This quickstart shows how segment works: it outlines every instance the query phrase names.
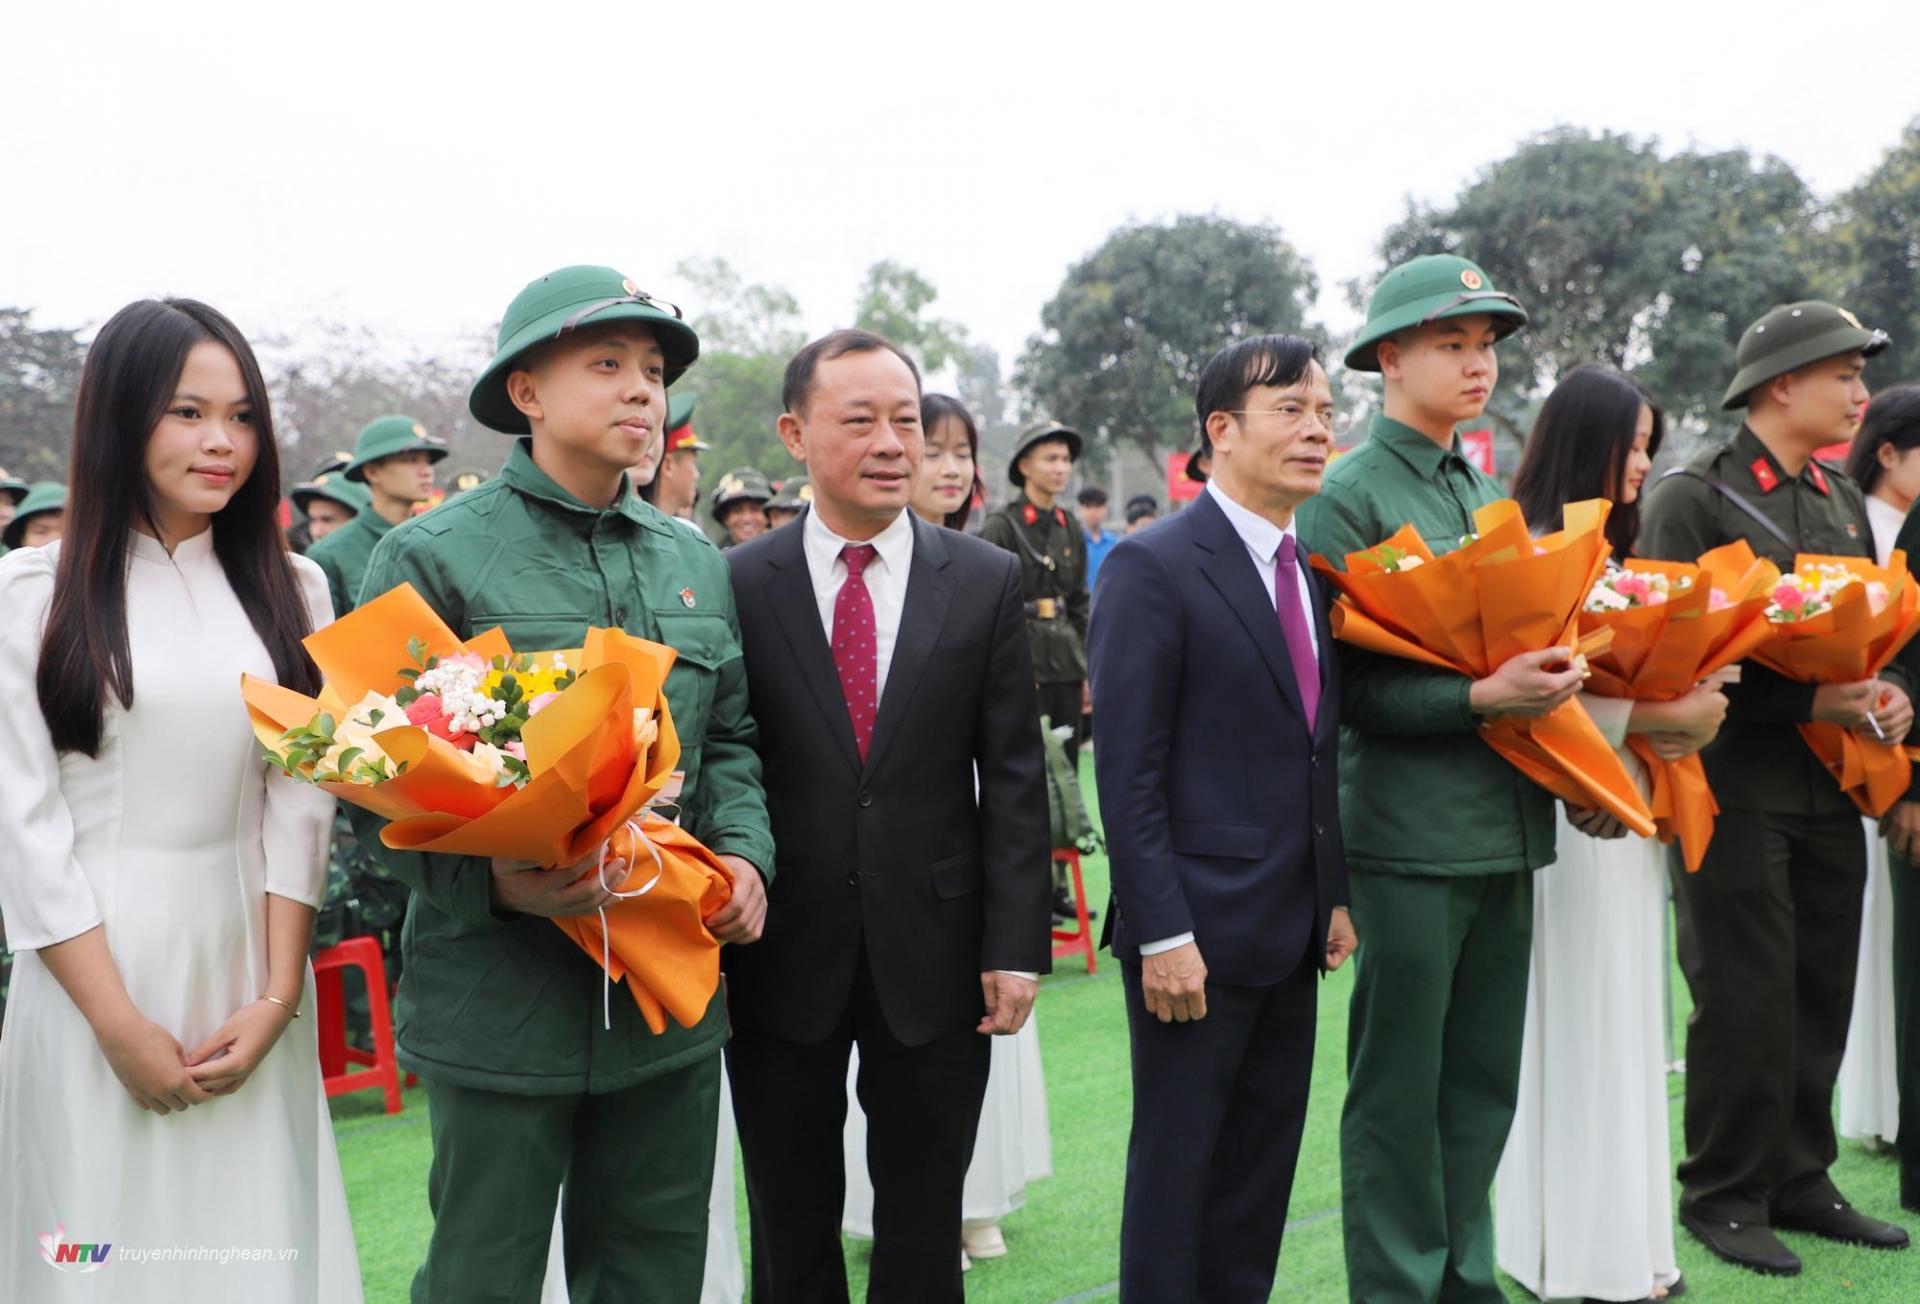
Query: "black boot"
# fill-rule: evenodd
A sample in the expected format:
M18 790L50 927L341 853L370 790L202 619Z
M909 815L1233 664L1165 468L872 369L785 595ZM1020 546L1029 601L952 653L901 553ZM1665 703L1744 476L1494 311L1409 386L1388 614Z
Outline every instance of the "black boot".
M1679 1215L1679 1222L1717 1256L1734 1265L1763 1275L1782 1276L1798 1276L1802 1269L1801 1261L1765 1224L1739 1221L1711 1220L1683 1211Z

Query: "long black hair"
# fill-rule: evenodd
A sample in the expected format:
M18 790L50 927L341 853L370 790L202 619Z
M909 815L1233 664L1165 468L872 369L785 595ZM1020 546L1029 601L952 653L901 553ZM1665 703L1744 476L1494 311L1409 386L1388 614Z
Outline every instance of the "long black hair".
M1572 369L1551 392L1538 414L1514 480L1513 495L1531 529L1547 531L1561 529L1565 504L1604 496L1614 503L1605 528L1616 558L1629 556L1638 531L1640 504L1619 501L1626 464L1634 442L1641 407L1651 409L1653 420L1648 456L1656 455L1664 436L1665 414L1641 385L1625 373L1605 364L1587 363Z
M1879 456L1880 446L1890 445L1901 453L1920 446L1920 384L1907 383L1890 387L1872 396L1862 424L1854 439L1845 464L1845 471L1865 493L1872 494L1884 472Z
M311 625L277 519L280 473L267 392L254 352L236 327L219 312L197 300L138 300L109 319L89 349L80 383L71 450L70 493L54 589L36 680L39 702L57 751L98 756L109 689L125 708L133 704L133 670L127 625L127 576L130 536L136 521L158 536L152 489L145 470L147 443L173 400L186 357L195 345L210 340L228 349L240 368L252 408L257 447L253 469L223 509L212 517L213 549L240 603L269 653L280 684L300 691L317 692L319 677L301 644Z
M979 467L979 435L977 425L970 412L959 399L944 394L925 394L921 403L921 427L923 434L930 434L942 420L956 421L964 430L972 451L973 467L973 481L966 499L961 505L947 514L942 523L946 528L964 531L976 501L984 498L984 486Z

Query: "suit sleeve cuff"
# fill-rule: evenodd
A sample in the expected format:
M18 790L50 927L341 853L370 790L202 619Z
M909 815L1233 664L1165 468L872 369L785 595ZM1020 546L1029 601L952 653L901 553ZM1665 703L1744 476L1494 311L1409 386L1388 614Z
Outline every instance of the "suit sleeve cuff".
M1140 954L1144 957L1157 955L1195 942L1195 935L1192 931L1181 934L1154 942L1141 944L1139 948Z

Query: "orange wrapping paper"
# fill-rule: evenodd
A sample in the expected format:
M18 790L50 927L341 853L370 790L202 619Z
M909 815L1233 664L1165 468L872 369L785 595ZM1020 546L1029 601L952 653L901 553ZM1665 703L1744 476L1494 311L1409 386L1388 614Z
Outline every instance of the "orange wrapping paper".
M1756 649L1752 658L1791 680L1816 684L1856 682L1876 676L1920 629L1920 594L1912 580L1903 551L1895 550L1884 568L1864 558L1798 554L1794 570L1821 565L1845 566L1864 582L1840 588L1828 610L1805 620L1773 624L1773 636ZM1905 748L1877 742L1838 725L1816 722L1798 725L1800 734L1847 794L1867 816L1880 817L1905 794L1911 780L1911 761ZM1866 583L1878 580L1887 586L1887 604L1877 613L1871 609Z
M579 673L575 681L526 724L521 734L532 779L523 788L499 787L475 774L462 753L447 741L411 725L382 730L374 740L405 771L375 784L323 781L320 788L390 820L381 840L392 849L524 860L551 867L575 866L611 838L609 857L624 856L630 865L624 888L659 877L647 894L614 903L605 910L609 980L625 980L652 1031L664 1032L666 1015L689 1027L703 1017L719 983L719 945L700 921L731 899L732 877L724 865L696 839L646 809L670 779L680 751L663 687L676 653L613 629L593 628L581 649L560 649ZM430 657L472 652L487 658L518 655L497 628L461 642L408 584L370 601L304 641L325 682L317 699L243 675L242 694L260 742L274 750L286 730L306 725L323 710L339 718L370 691L392 695L405 685L409 640L419 638ZM553 921L600 965L603 937L598 916ZM644 753L636 746L634 709L651 712L659 731ZM630 823L660 856L634 845Z
M1780 572L1771 562L1757 558L1744 540L1704 553L1694 565L1634 559L1625 564L1629 571L1664 574L1671 585L1667 603L1611 612L1581 611L1578 624L1583 634L1600 630L1611 632L1611 647L1591 661L1587 691L1602 696L1652 701L1672 701L1712 674L1747 657L1773 633L1764 611ZM1627 744L1647 766L1652 790L1649 804L1662 842L1679 842L1687 871L1697 871L1711 839L1718 808L1698 754L1667 762L1659 758L1645 739L1634 735ZM1724 608L1709 610L1716 588L1727 599Z
M1533 540L1516 503L1502 499L1478 509L1474 515L1477 537L1438 559L1410 525L1375 548L1347 555L1344 572L1317 555L1312 564L1341 593L1330 618L1336 637L1374 651L1482 679L1518 652L1579 645L1576 616L1593 582L1604 569L1609 548L1602 531L1610 505L1601 499L1567 505L1563 531ZM1644 837L1656 833L1652 814L1637 787L1577 699L1540 718L1501 717L1480 731L1490 746L1535 783L1577 806L1602 808ZM1384 545L1423 559L1411 570L1388 572L1374 555Z

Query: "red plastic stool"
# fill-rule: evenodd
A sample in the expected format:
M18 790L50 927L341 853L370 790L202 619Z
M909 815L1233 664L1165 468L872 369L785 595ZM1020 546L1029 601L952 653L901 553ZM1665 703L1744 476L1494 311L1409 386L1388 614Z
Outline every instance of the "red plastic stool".
M378 942L372 937L354 937L321 951L313 960L316 983L318 1045L326 1095L333 1096L377 1086L384 1088L386 1113L400 1113L402 1104L383 957ZM374 1050L364 1051L347 1045L342 970L349 967L359 968L365 980ZM348 1064L372 1066L349 1072ZM410 1087L416 1080L410 1072L405 1078Z
M1057 958L1084 953L1087 973L1092 975L1096 970L1096 940L1091 930L1081 869L1080 855L1076 847L1054 848L1051 854L1051 863L1066 863L1069 868L1078 926L1076 930L1053 929L1051 935L1054 943L1052 955Z

